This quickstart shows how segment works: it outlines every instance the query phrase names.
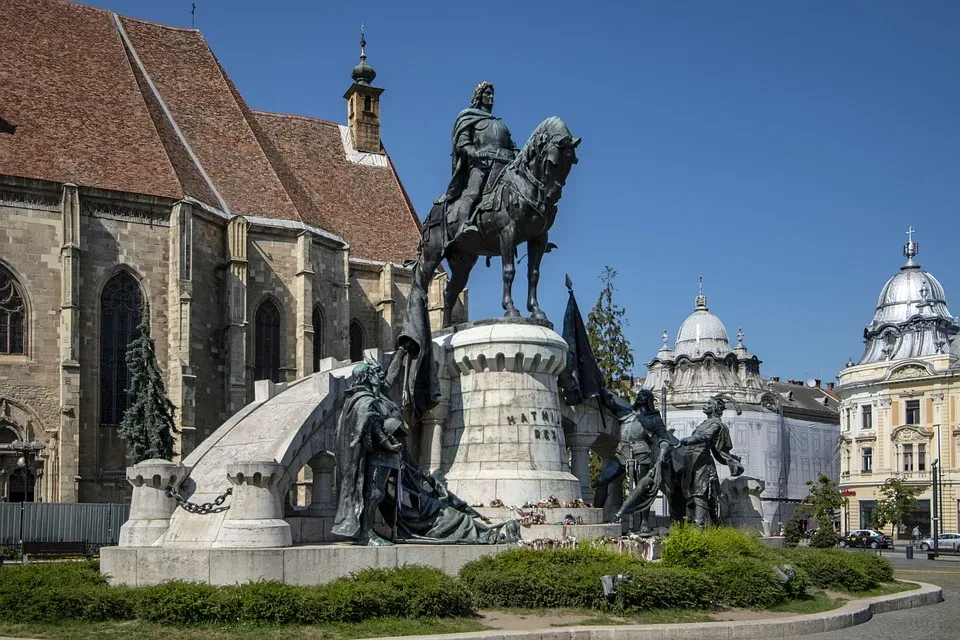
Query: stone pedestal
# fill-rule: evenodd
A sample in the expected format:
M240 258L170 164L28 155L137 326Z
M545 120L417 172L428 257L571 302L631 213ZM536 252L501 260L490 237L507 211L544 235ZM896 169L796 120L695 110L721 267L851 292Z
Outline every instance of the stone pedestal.
M212 548L270 548L291 546L292 542L290 525L283 519L283 501L278 489L278 483L283 473L283 466L273 461L259 461L228 464L226 471L233 488L231 503Z
M158 543L169 528L170 518L176 507L176 501L166 495L166 489L170 487L177 488L190 471L181 464L158 459L144 461L126 469L126 478L133 487L130 516L126 523L121 526L118 545L126 547L139 547L152 546Z
M488 504L497 497L508 505L520 505L554 495L561 501L581 498L581 485L569 468L562 424L560 401L557 388L557 376L565 366L567 344L546 322L523 319L505 319L500 321L485 321L455 332L447 341L453 377L449 402L449 411L443 436L444 460L453 460L444 476L449 489L467 502Z

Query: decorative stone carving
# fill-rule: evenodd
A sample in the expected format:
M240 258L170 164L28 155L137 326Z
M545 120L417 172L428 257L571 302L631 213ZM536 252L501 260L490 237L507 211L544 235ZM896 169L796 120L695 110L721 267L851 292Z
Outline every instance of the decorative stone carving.
M765 489L765 482L761 479L750 476L742 475L737 477L727 478L720 483L720 501L721 521L737 528L753 531L766 536L770 535L769 523L764 517L762 502L760 496Z
M928 372L926 368L918 365L907 365L895 370L890 374L888 379L902 379L926 376Z
M120 529L119 544L126 547L144 547L157 546L169 527L170 519L176 507L176 501L165 493L168 487L177 488L190 472L183 464L157 459L143 461L126 469L126 478L133 487L130 516L128 520Z
M227 465L227 476L233 487L232 502L213 547L218 548L271 548L292 546L291 526L283 519L283 501L277 486L283 474L283 466L273 460L235 463Z

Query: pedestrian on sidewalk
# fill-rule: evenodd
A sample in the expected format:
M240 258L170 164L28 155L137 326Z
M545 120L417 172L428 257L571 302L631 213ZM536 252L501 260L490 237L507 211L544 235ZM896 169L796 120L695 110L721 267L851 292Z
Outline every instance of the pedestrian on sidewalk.
M913 538L915 544L918 544L920 539L920 530L918 525L914 527L912 532Z

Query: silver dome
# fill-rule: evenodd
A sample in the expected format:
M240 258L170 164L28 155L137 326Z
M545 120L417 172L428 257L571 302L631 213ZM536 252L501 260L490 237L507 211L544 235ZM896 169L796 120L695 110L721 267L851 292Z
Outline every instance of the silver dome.
M728 335L724 326L718 317L709 312L704 294L697 295L695 310L682 324L677 335L674 352L677 357L684 355L695 358L709 352L717 356L723 356L731 352Z
M902 250L908 260L897 274L888 280L879 295L873 319L865 328L864 337L866 344L864 354L858 365L883 361L945 353L951 339L960 329L948 308L943 287L933 275L922 270L914 259L919 250L919 245L911 238Z

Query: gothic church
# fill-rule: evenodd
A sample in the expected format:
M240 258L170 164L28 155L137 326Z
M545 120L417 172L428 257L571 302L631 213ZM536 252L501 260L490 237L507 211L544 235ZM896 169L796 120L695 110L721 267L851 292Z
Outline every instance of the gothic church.
M380 89L372 86L375 74L362 55L346 94L347 124L253 110L246 103L199 31L158 25L61 0L0 0L0 199L0 500L120 502L128 495L125 448L116 431L126 406L127 369L124 355L146 308L170 399L176 405L180 452L186 453L252 399L254 380L290 381L362 356L367 349L391 350L404 310L412 272L403 263L415 258L421 226L380 138ZM432 318L438 321L446 275L439 273L431 290ZM41 443L35 463L24 466L14 441Z

